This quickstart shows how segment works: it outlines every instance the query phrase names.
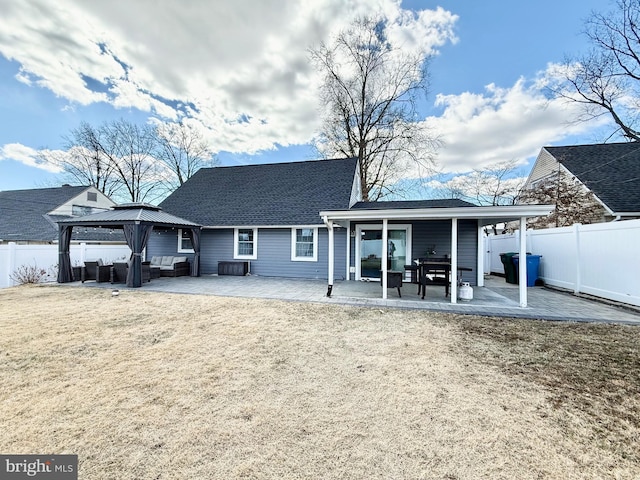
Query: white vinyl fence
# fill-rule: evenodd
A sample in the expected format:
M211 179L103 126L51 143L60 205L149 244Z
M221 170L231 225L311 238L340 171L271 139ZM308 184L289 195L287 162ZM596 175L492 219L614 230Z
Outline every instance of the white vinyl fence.
M58 245L18 245L12 242L6 245L0 245L0 289L16 284L11 280L11 275L22 266L34 266L45 270L47 274L44 280L55 282L57 278L58 252ZM85 260L94 260L101 258L105 264L115 261L128 259L132 252L127 245L90 245L82 244L72 244L70 248L71 266L82 266Z
M543 256L540 260L540 276L546 284L572 290L576 293L584 293L633 305L640 306L640 219L587 225L578 224L568 227L527 231L527 252ZM504 273L504 268L500 258L501 253L518 252L519 232L509 235L491 235L486 238L486 255L485 271L489 272Z

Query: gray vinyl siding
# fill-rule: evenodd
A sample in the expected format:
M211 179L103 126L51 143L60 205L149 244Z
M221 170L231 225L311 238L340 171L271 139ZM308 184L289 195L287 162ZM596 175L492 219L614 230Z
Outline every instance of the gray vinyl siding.
M249 260L251 274L272 277L303 278L310 279L328 279L328 232L326 228L318 228L318 256L317 261L291 261L291 228L260 228L258 232L257 259ZM217 273L217 266L219 261L236 261L233 256L234 252L234 229L210 229L202 231L201 240L201 274L205 275ZM177 255L177 233L171 232L153 236L150 240L147 249L147 258L156 255ZM344 279L346 259L346 240L347 230L337 228L334 232L334 253L335 257L334 268L334 276L336 280Z

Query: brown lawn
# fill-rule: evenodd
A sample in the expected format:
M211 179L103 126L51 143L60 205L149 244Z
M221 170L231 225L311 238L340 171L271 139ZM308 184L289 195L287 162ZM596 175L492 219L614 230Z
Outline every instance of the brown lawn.
M105 289L52 286L27 286L0 290L0 452L20 454L66 453L79 455L80 479L533 479L640 478L640 329L633 327L506 320L409 311L370 309L273 301L123 291L117 298Z

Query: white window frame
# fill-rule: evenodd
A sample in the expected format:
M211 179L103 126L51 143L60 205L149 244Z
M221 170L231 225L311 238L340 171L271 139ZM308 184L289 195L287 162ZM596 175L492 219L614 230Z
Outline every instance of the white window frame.
M291 230L291 261L298 261L317 262L318 256L318 227L293 227ZM309 257L303 256L305 257L297 256L296 254L297 234L297 230L301 230L304 229L313 230L313 256Z
M177 252L180 253L194 253L194 249L192 248L183 248L183 239L182 232L183 234L183 229L178 229L177 232L177 241L178 243L177 248Z
M234 259L257 260L258 242L258 228L246 227L248 228L234 228ZM239 254L239 230L253 230L253 255L243 255Z

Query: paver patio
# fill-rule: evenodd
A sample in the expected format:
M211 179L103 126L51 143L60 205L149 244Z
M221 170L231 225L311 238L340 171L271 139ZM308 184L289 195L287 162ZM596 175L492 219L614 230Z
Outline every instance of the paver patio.
M396 289L389 289L386 301L381 298L381 286L376 282L339 281L335 283L331 297L326 297L327 285L324 279L315 280L265 277L253 275L240 277L230 276L204 275L200 277L157 278L143 285L142 291L147 291L272 299L338 304L372 307L384 307L408 309L418 309L477 315L522 318L533 318L563 321L591 321L640 324L640 311L577 296L543 287L528 287L528 308L520 308L518 302L518 286L506 283L503 277L486 276L485 287L474 287L474 299L468 302L459 301L452 305L449 298L444 296L444 287L428 287L425 300L421 300L417 293L417 286L406 282L402 288L402 298L398 298ZM111 289L127 289L122 284L86 282L66 285L80 285Z

